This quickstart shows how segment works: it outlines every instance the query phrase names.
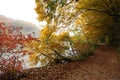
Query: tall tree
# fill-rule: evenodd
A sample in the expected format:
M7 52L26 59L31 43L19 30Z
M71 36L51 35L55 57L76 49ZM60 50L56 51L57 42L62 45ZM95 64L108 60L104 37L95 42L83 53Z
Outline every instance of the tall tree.
M120 5L119 7L120 1L118 0L36 0L36 6L35 10L38 15L38 20L40 21L44 21L47 23L46 26L44 26L40 33L41 34L38 41L33 43L29 44L34 50L32 51L39 51L34 53L37 53L33 55L32 55L31 59L38 61L40 60L38 55L43 55L53 59L53 60L58 58L57 56L56 58L56 53L59 54L59 57L64 55L65 58L67 53L67 57L69 54L77 58L76 55L92 52L94 49L94 43L95 45L98 41L99 40L103 38L109 43L119 43L120 39L119 35L120 35L119 19L120 13ZM32 46L34 43L36 46L37 47ZM67 47L67 48L65 47L66 45Z
M119 38L120 34L120 23L119 25L120 19L120 1L118 0L80 0L77 5L76 7L77 11L80 11L81 13L79 17L78 18L77 22L80 26L84 26L81 28L85 28L83 29L86 30L86 34L87 32L91 35L93 31L94 34L92 35L96 34L95 36L100 38L101 35L101 37L107 36L106 37L106 39L108 43L119 43L120 37ZM100 36L96 36L99 35L100 35ZM91 30L92 28L92 32Z

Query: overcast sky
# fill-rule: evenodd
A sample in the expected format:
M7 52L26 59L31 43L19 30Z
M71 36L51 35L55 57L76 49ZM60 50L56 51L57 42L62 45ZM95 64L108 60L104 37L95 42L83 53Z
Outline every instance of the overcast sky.
M0 0L0 15L2 15L15 19L23 20L26 21L31 22L37 25L38 27L38 22L36 18L37 16L36 12L34 11L35 5L35 0Z

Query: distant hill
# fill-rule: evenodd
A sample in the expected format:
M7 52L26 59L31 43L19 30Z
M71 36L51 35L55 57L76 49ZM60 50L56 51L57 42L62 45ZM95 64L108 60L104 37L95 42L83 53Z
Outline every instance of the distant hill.
M39 35L39 29L35 24L28 22L20 20L15 20L11 18L5 17L7 16L0 15L0 22L4 22L6 26L10 26L21 27L24 29L20 31L24 34L32 34L34 32L36 37L37 36Z

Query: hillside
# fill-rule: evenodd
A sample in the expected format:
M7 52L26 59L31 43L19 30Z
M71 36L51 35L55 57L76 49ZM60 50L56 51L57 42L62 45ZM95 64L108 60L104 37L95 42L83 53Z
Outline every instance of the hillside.
M35 24L28 22L27 22L20 20L15 20L11 18L5 17L7 16L0 15L0 22L4 22L6 26L13 26L18 27L22 27L23 29L21 32L25 34L30 34L34 32L35 32L35 36L38 36L39 34L39 29Z
M120 55L116 53L115 49L109 46L100 46L100 48L96 51L94 55L89 57L88 59L82 62L80 61L68 63L60 64L49 67L37 68L30 69L25 71L24 73L23 71L24 75L22 79L19 80L120 80Z

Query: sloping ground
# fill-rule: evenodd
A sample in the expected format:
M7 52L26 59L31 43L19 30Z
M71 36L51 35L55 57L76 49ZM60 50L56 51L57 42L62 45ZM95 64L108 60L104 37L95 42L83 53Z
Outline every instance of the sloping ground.
M27 75L27 77L20 80L120 80L120 55L116 53L115 49L111 47L107 46L100 46L100 48L96 51L94 55L89 57L88 59L82 62L80 61L68 63L61 64L55 65L51 67L47 67L32 69L26 71Z

